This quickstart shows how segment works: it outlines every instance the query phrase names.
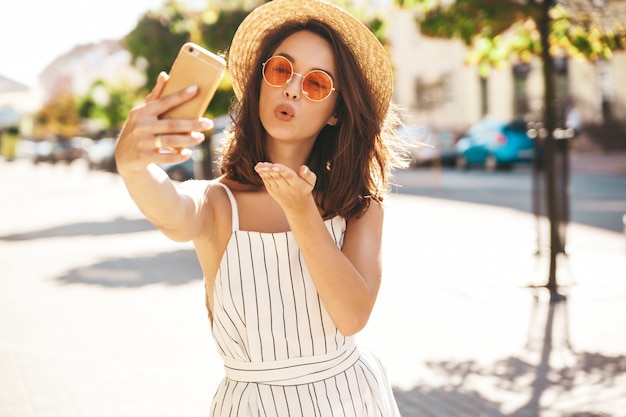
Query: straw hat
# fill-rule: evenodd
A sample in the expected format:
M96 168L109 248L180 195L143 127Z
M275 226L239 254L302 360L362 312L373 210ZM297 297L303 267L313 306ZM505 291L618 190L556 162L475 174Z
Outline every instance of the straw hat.
M269 31L286 22L292 21L305 22L312 20L324 22L334 29L353 53L361 69L372 88L376 101L377 114L379 121L383 120L388 110L393 90L392 67L385 49L371 31L359 20L349 13L335 5L322 0L273 0L256 8L245 18L234 35L229 52L229 65L234 91L237 97L241 99L244 86L253 71L251 67L254 63L255 54L262 40Z

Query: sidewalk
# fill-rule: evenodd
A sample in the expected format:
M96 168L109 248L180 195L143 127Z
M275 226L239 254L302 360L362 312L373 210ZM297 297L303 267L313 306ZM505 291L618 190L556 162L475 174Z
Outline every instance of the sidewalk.
M385 227L384 277L379 300L367 328L359 335L359 342L377 354L385 364L404 417L451 416L626 417L626 240L624 235L574 224L569 229L568 258L559 260L559 277L567 302L548 304L545 292L528 286L544 284L548 269L545 255L535 257L534 217L514 210L420 197L393 195L388 202ZM33 166L24 160L10 165L0 160L0 220L0 417L124 417L207 416L213 392L224 372L212 342L205 309L202 277L191 245L170 242L148 224L130 201L119 177L87 170L82 166Z
M614 151L609 153L582 153L573 152L570 154L571 168L574 173L611 173L621 175L626 175L626 151Z

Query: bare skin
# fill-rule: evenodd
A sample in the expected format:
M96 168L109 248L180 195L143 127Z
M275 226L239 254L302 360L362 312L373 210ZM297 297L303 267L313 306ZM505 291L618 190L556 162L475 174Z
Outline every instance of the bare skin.
M380 284L383 208L374 201L363 216L348 222L342 250L338 248L328 232L312 193L317 176L304 165L320 130L327 124L339 123L333 112L336 94L323 101L314 102L304 97L300 88L300 78L296 76L284 87L273 87L263 83L260 96L261 121L267 133L265 142L271 162L259 162L255 168L264 183L263 187L251 186L223 178L218 179L232 190L238 205L241 230L265 232L292 232L299 245L324 306L337 327L347 337L364 328L374 305ZM220 187L207 181L192 181L176 186L156 164L179 162L189 157L189 153L162 155L155 150L155 136L160 135L164 146L190 147L202 141L201 134L178 134L173 132L195 132L210 129L212 125L209 120L159 120L158 115L193 96L194 91L182 91L172 96L157 99L168 78L163 73L145 103L132 111L120 137L116 151L117 166L131 196L145 216L167 236L176 241L193 241L206 281L208 306L212 312L214 279L221 259L231 234L231 206L226 192ZM278 46L276 53L290 56L296 73L304 74L314 68L321 68L332 74L337 73L331 47L325 40L310 32L302 31L291 35ZM286 118L277 115L277 110L287 106L292 117Z

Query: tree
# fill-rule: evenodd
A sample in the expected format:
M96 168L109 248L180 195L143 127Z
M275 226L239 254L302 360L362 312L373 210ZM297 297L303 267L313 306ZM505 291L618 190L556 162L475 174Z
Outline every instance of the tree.
M170 68L182 44L188 41L192 41L218 54L225 53L238 26L249 11L246 7L252 7L258 4L258 0L245 7L242 2L231 2L228 7L219 4L211 6L203 10L187 10L183 4L176 1L169 1L164 7L156 11L146 13L140 20L135 28L124 38L124 45L136 60L142 60L147 63L146 68L147 81L146 88L154 84L159 73ZM213 117L227 113L233 98L232 85L227 72L206 113Z
M175 2L169 2L162 9L145 13L134 28L123 40L124 47L130 52L134 59L148 63L145 67L147 78L146 85L150 86L155 84L158 75L162 70L168 70L175 58L181 46L190 39L190 33L185 24L187 20L184 10Z
M556 277L558 253L563 251L560 227L563 214L562 206L566 203L557 192L557 175L555 167L555 151L556 147L554 133L557 126L557 113L554 77L554 58L559 55L593 60L610 57L613 50L625 49L626 43L626 33L623 26L618 21L611 27L601 25L593 13L596 9L585 0L577 0L575 9L572 0L458 0L444 3L438 0L396 0L395 4L400 7L415 9L418 13L416 20L424 35L445 38L459 38L470 47L468 61L478 65L480 75L486 75L490 68L512 61L527 62L534 56L539 56L543 64L544 98L542 121L543 127L545 186L547 209L550 226L550 253L547 286L553 302L563 298L559 293Z
M39 110L35 117L36 122L35 131L35 136L41 139L52 136L59 138L61 140L67 139L80 133L82 129L80 116L77 110L76 99L70 94L63 94L55 97Z
M90 88L88 92L80 101L78 105L78 111L81 118L84 119L97 120L103 129L109 130L111 134L115 135L120 129L135 101L135 95L129 91L128 87L123 85L115 86L102 80L98 80Z
M240 24L250 11L240 8L222 8L218 10L208 9L200 15L201 21L199 27L200 43L210 50L218 53L225 54L236 31ZM209 112L215 114L225 114L228 110L233 100L234 94L232 89L232 85L229 73L226 74L209 107Z

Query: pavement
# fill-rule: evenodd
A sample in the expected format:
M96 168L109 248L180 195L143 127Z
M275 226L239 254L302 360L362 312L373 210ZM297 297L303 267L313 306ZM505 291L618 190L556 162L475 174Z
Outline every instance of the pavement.
M558 280L567 300L551 304L543 286L548 273L547 250L536 256L535 219L529 214L512 209L394 193L388 200L384 237L384 275L379 299L367 327L358 336L359 343L378 355L386 366L403 417L558 417L626 417L626 235L578 224L569 225L567 255L558 258ZM88 171L84 165L38 165L21 160L0 165L0 417L126 417L207 416L214 390L224 373L211 337L205 307L201 273L191 244L170 242L145 221L130 199L118 175ZM577 162L588 169L603 169L608 165L602 157L595 168L591 161Z

